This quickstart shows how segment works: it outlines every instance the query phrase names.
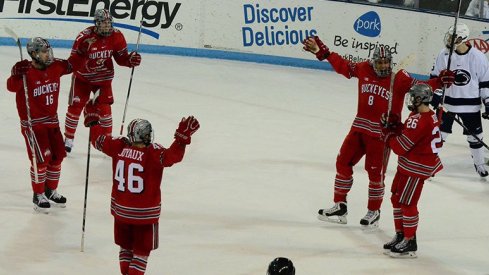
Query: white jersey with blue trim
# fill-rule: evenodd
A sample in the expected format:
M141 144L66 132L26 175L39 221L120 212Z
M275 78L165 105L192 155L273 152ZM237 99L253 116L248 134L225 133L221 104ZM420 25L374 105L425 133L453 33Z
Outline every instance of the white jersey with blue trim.
M481 100L489 99L489 63L487 57L479 50L469 45L469 49L466 53L460 54L454 51L452 55L450 69L455 72L455 83L445 90L444 106L448 111L456 113L472 113L480 111L481 107ZM441 71L447 68L449 49L444 48L437 57L434 67L431 73L431 77L437 77Z

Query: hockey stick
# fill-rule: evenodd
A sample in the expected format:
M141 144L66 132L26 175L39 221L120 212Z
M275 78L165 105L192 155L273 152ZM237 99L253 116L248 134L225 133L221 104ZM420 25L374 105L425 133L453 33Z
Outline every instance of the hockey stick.
M87 156L86 177L85 185L84 198L83 218L82 225L81 249L81 252L84 252L84 242L86 217L87 203L88 184L89 176L90 155L91 143L91 129L89 129L89 134L88 145Z
M87 200L88 187L89 175L90 160L91 142L91 127L89 130L88 148L87 153L86 178L85 184L84 199L84 203L83 216L82 227L81 248L81 252L84 252L84 246L85 226L86 220ZM96 102L95 101L100 94L100 89L98 89L94 94L93 98L91 100L92 102Z
M392 105L394 93L394 85L395 77L399 71L405 68L406 67L415 60L416 56L414 53L412 53L401 60L395 67L392 71L391 74L390 84L389 91L390 95L388 101L387 119L390 115L392 110ZM388 144L384 144L382 166L381 182L383 183L385 174L384 169L388 168L387 167L390 155L390 148Z
M454 26L450 43L449 54L447 62L447 70L450 70L452 56L455 46L456 30L457 24L460 14L461 4L461 0L458 0L457 10L454 22ZM441 115L443 110L443 106L445 98L445 92L447 88L446 85L443 85L441 99L440 105L439 105L438 109L440 109L439 117L438 118L440 122L441 120Z
M131 72L130 78L127 95L124 109L122 121L120 131L120 135L122 135L124 126L127 109L132 83L135 67L132 67ZM137 52L139 48L141 33L142 31L143 17L140 22L136 47L136 51L134 52Z
M27 135L29 143L31 149L32 165L33 165L35 182L38 183L39 181L39 177L37 167L37 159L35 151L35 143L33 139L34 138L34 134L32 126L32 122L30 112L29 100L27 82L26 78L26 74L23 74L22 76L24 93L26 105L26 110L28 122L28 129L31 135ZM14 31L7 27L4 27L4 29L8 35L10 35L15 41L19 49L21 62L23 60L22 47L21 42L19 38Z

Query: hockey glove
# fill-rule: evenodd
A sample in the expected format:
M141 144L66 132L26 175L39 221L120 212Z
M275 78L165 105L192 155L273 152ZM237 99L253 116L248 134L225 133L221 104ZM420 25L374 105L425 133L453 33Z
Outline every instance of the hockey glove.
M132 67L136 67L140 65L141 61L141 55L139 53L135 52L131 52L129 55L128 62L129 60L129 66Z
M447 88L448 88L454 83L455 79L455 74L453 71L449 70L442 70L439 75L440 82Z
M439 106L441 102L442 98L443 91L441 89L438 89L434 90L432 99L430 103L433 107L433 109L437 109Z
M487 98L483 101L485 108L485 112L482 113L482 118L485 119L489 119L489 98Z
M85 106L84 111L84 123L85 127L91 127L96 125L99 124L100 116L99 111L97 105L94 104L92 100L89 100Z
M392 113L388 115L385 113L383 113L381 119L381 125L382 125L381 129L382 133L381 132L381 137L384 142L388 142L389 137L397 136L401 134L403 128L403 124L401 123L400 118L397 114L392 114Z
M12 67L11 74L13 76L20 76L26 74L26 73L31 66L31 62L26 59L23 60L18 62Z
M392 113L389 114L383 113L381 117L381 124L383 128L392 128L392 129L396 128L401 124L399 115Z
M328 47L322 42L318 36L313 36L315 37L309 37L302 42L304 46L303 45L303 49L312 53L315 54L317 59L321 61L322 61L328 57L331 53Z
M190 116L186 118L182 118L181 122L180 122L178 127L175 132L174 136L177 141L181 144L185 144L186 145L191 143L191 137L200 127L200 125L197 119L192 116Z

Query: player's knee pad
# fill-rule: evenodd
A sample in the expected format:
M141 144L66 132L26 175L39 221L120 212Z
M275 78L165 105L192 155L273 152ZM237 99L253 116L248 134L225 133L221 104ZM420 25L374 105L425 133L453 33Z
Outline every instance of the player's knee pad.
M393 208L400 208L400 201L399 203L400 198L398 194L394 193L392 193L390 198Z
M477 140L478 137L481 141L483 139L483 135L481 134L476 134L477 138L472 135L467 135L467 140L469 144L470 148L477 149L482 147L483 146L481 142Z
M366 168L370 182L372 183L376 183L380 184L382 181L382 167L371 166L371 167Z
M417 205L410 205L402 204L401 207L401 211L402 209L403 216L414 216L418 215L418 210Z
M97 106L100 117L107 117L111 116L111 106L108 104L98 104L98 106Z
M68 105L67 116L70 117L75 118L79 118L81 113L83 109L83 106L74 105L70 105L69 107Z
M346 179L350 179L351 178L353 174L353 170L352 166L348 165L347 163L343 163L341 160L337 159L336 166L337 177L339 174L342 178Z

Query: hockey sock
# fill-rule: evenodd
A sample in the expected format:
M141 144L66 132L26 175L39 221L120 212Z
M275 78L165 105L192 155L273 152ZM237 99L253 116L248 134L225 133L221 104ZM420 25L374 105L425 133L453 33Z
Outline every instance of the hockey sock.
M131 261L132 261L133 256L133 252L130 250L125 249L121 247L120 250L119 254L119 258L120 268L121 274L128 274L129 270L129 266Z
M418 211L417 206L408 206L404 205L401 207L402 209L403 230L405 238L410 239L415 236L417 230L419 219Z
M346 202L346 199L347 195L351 188L353 183L353 179L350 175L350 177L346 177L342 175L338 174L336 174L335 182L334 187L334 202Z
M480 165L485 163L484 158L484 152L482 143L481 143L474 137L470 135L467 136L467 141L468 141L472 157L475 165ZM480 134L476 136L482 140L483 137L482 134Z
M61 164L57 165L49 165L47 169L46 187L52 190L56 190L57 189L60 177L61 168Z
M103 133L107 135L111 135L112 133L112 123L111 106L107 104L100 104L98 107L100 116L100 120L99 120L101 128L103 129Z
M30 170L31 178L31 182L33 191L38 194L43 193L44 193L46 177L46 167L38 167L37 172L38 177L38 181L36 183L34 169L32 166Z
M393 208L393 212L394 222L396 232L402 232L403 230L403 223L401 207L399 201L399 196L397 196L394 194L392 194L391 199L392 204Z
M128 275L142 275L144 274L146 269L148 256L146 256L134 255L131 262L129 266L129 270Z
M65 125L65 137L70 139L74 139L75 134L77 127L80 115L82 111L82 107L77 107L69 106L66 114Z
M373 211L378 210L379 210L383 200L384 193L384 189L385 189L382 183L377 183L371 182L369 183L368 198L368 209Z

